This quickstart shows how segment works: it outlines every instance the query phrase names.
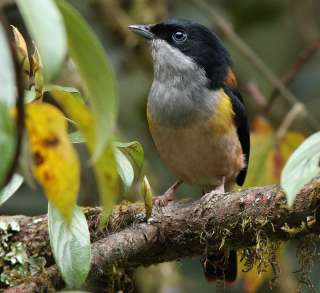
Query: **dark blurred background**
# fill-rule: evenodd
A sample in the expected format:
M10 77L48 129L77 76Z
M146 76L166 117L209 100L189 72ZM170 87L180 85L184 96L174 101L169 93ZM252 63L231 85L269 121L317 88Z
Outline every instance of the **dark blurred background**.
M153 78L151 59L147 44L128 31L127 25L137 23L154 23L165 18L185 18L200 22L215 31L222 39L230 51L234 61L234 69L247 105L251 122L255 121L257 116L266 118L273 129L277 129L292 106L281 95L271 104L267 102L274 88L253 64L225 34L211 14L195 1L185 0L72 0L70 1L89 23L102 42L113 65L118 84L120 103L120 110L116 132L120 141L138 140L143 144L145 155L144 173L148 176L155 194L161 194L175 179L160 160L148 131L145 112L147 95ZM227 21L241 38L280 79L290 71L302 52L313 48L320 37L320 0L241 0L213 0L207 2L212 9ZM203 277L199 260L187 260L172 264L165 264L147 269L138 269L137 278L141 292L216 292L216 286L207 284ZM318 49L300 68L288 87L297 98L305 104L309 112L320 120L320 55ZM34 215L46 212L47 202L41 191L24 185L19 192L0 208L0 214L25 214ZM292 292L297 285L297 276L291 272L298 269L295 243L290 243L281 256L282 272L278 288L274 292ZM80 200L81 205L97 205L97 197L93 178L87 163L87 156L83 146L77 146L83 157L83 183ZM268 278L252 274L231 287L227 287L226 292L257 292L269 292ZM81 88L81 82L72 63L69 59L56 83ZM15 25L26 35L21 18L13 2L8 0L1 0L2 4L7 3L6 14L11 24ZM306 117L298 117L290 128L304 135L314 132L318 129L310 125ZM193 196L199 194L199 190L184 186L180 191L180 196ZM319 291L320 283L318 276L320 269L317 265L313 271L314 283ZM125 198L132 200L140 199L136 187Z

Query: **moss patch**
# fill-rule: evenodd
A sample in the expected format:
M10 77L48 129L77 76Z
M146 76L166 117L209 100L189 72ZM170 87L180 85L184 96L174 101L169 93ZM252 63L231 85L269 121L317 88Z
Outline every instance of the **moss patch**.
M10 287L19 284L27 279L32 277L38 273L43 271L46 262L43 257L32 256L28 256L25 245L21 242L17 241L12 241L12 237L18 232L20 231L20 227L18 223L14 221L8 222L0 220L0 288Z
M310 292L317 292L311 280L311 272L314 264L314 260L317 255L318 251L317 247L319 244L319 236L310 234L306 236L302 239L298 245L297 250L297 255L299 262L300 269L296 273L299 281L298 285L297 292L303 292L303 288L306 288Z

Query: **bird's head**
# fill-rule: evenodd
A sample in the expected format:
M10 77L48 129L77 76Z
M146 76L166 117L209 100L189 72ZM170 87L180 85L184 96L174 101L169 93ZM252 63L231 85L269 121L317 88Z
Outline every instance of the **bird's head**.
M210 87L219 87L225 79L231 62L230 56L220 39L206 27L200 24L186 20L169 19L153 25L133 25L129 26L130 30L146 39L151 40L152 44L153 52L154 65L160 67L170 66L179 73L184 70L190 70L201 69L205 71L206 76L210 82Z

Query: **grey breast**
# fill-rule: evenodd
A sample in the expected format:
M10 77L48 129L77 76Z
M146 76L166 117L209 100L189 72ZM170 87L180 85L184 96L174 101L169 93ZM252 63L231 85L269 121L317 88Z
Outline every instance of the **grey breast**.
M200 119L206 119L212 115L215 107L217 96L207 88L208 81L204 69L199 67L191 58L185 55L177 49L171 46L166 41L157 39L152 42L152 53L154 65L154 78L148 100L148 109L156 123L158 123L162 126L179 128Z

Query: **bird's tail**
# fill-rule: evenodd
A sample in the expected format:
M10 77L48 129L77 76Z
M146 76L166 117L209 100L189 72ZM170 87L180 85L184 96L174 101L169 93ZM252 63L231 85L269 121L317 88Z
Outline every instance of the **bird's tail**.
M228 251L221 251L212 253L207 255L202 262L205 276L208 282L213 282L221 280L225 281L230 283L236 281L237 271L237 254L235 250Z

